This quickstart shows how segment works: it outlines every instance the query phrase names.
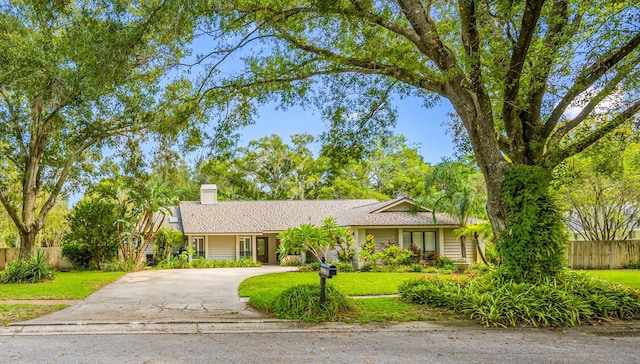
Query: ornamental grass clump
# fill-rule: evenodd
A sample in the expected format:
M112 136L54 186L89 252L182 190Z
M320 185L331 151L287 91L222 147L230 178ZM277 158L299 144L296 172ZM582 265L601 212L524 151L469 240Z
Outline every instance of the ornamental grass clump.
M320 305L320 288L319 284L306 284L292 287L284 291L275 302L274 313L278 317L309 322L337 321L339 314L349 312L351 308L345 296L331 285L326 285L326 305Z
M583 274L565 273L555 278L544 279L537 283L517 282L507 279L496 273L490 273L469 280L455 279L417 279L404 282L399 288L401 298L409 302L437 307L444 307L465 313L487 326L500 326L569 327L610 318L628 319L640 317L640 293L627 287L596 279Z
M55 270L50 267L48 263L48 258L43 251L38 250L33 254L29 260L25 261L16 260L9 263L3 273L0 273L0 283L36 283L54 279L55 274Z

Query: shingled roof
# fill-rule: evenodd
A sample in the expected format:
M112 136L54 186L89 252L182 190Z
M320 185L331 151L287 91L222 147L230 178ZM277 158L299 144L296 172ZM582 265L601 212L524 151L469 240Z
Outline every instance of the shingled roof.
M180 202L179 209L183 230L187 234L227 234L276 232L305 223L320 225L325 218L330 216L334 217L340 226L412 226L457 225L450 215L436 213L437 224L433 222L432 213L416 205L411 199L399 198L382 202L370 199L350 200L280 200L258 201L219 201L214 204L202 204L198 202Z

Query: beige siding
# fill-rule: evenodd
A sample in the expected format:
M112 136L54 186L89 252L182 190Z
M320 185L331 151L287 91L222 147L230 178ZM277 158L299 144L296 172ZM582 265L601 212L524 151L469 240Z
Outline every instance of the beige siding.
M227 236L207 236L207 260L214 260L218 261L225 260L236 260L236 235L231 235Z
M453 259L461 258L462 257L459 238L453 234L453 229L444 229L444 253L443 255ZM466 243L466 252L467 256L471 261L475 261L475 251L472 238L468 237Z
M398 229L366 229L366 235L372 234L375 238L376 246L376 251L381 250L385 245L389 245L389 243L393 243L397 244L399 240L398 239Z

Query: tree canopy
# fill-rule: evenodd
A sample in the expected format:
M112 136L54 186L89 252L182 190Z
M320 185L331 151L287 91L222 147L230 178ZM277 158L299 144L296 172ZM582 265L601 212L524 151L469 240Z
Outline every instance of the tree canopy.
M519 180L526 171L521 168L511 175L507 172L517 166L538 167L550 170L622 125L636 122L640 104L638 93L640 50L640 9L635 2L602 0L444 1L399 0L394 1L347 0L276 1L237 0L215 3L204 16L216 41L198 63L211 63L201 89L213 100L223 95L236 104L278 99L283 105L297 103L320 106L330 126L326 138L341 152L357 151L351 144L365 145L379 130L394 122L393 97L411 95L421 98L427 106L440 97L448 98L468 138L478 164L487 182L488 197L487 210L496 234L511 230L506 224L511 212L503 197L503 184L507 175ZM231 57L231 53L241 53L243 64L226 77L219 65ZM575 131L591 116L602 113L612 115L582 134ZM560 247L549 253L562 255ZM322 85L320 92L311 86Z
M107 2L44 2L36 1L2 2L0 16L0 121L0 163L3 171L0 175L0 201L19 232L22 260L34 249L37 234L42 230L47 216L70 181L78 181L94 168L94 164L100 157L101 147L117 141L117 136L135 135L150 130L160 130L179 120L171 102L159 103L159 78L181 55L181 47L191 34L189 27L176 27L177 23L190 23L181 4L173 2L144 2L115 0ZM176 94L178 87L167 86L165 94Z

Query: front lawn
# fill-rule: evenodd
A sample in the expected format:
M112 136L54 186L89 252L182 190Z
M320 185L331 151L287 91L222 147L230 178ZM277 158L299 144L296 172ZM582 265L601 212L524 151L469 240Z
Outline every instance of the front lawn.
M86 272L63 272L56 274L53 281L29 284L0 284L0 301L7 300L78 300L83 299L99 289L118 279L126 273L122 272L110 272L88 271ZM0 326L6 326L10 323L28 320L62 309L69 305L63 304L0 304Z
M391 294L398 294L398 287L403 280L410 279L426 275L423 273L391 273L369 272L365 273L359 272L354 273L350 272L341 272L336 276L327 280L327 284L332 284L345 295L350 296L384 295ZM268 291L275 294L279 294L286 289L297 285L313 283L319 283L320 278L317 272L289 272L285 273L277 273L262 275L251 277L241 283L239 287L239 295L242 297L249 297L254 293L258 291Z
M445 309L432 308L424 305L418 305L402 302L399 297L374 297L372 298L353 298L348 300L353 309L349 312L342 314L338 317L339 321L365 323L374 322L393 322L464 319L464 316ZM269 274L251 277L242 282L239 287L239 295L243 297L250 297L250 303L255 307L267 313L272 313L276 302L283 291L290 287L307 284L319 284L320 279L317 272L290 272ZM327 280L327 285L332 285L346 296L367 296L390 295L398 294L398 287L404 280L425 276L425 273L382 273L378 272L356 273L341 272L336 276Z
M611 282L623 284L635 289L640 289L640 270L626 269L619 269L615 270L590 270L584 271L591 276Z
M99 289L111 283L126 274L125 272L111 272L88 271L84 272L65 272L57 273L53 281L29 284L0 284L0 300L78 300L83 299Z

